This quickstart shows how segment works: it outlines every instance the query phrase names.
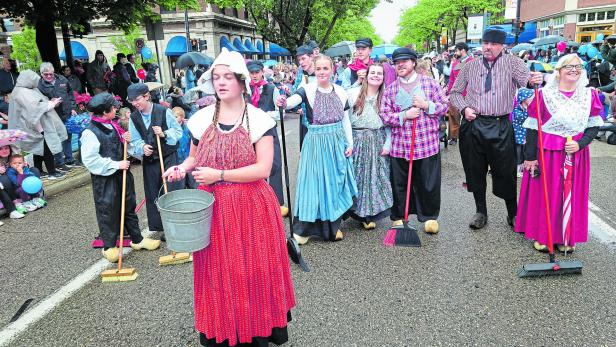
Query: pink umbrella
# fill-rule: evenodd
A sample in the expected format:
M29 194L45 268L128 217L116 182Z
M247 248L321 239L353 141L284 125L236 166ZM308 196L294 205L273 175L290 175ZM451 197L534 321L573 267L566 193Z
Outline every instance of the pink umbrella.
M564 162L562 171L564 180L563 189L563 203L562 216L563 220L562 229L563 240L565 247L569 246L569 241L571 233L571 224L570 226L571 212L572 188L573 184L572 180L573 166L573 155L567 154ZM573 141L571 137L568 137L567 142Z
M12 129L8 130L0 130L0 146L4 146L12 144L18 141L26 139L28 135L24 132L20 130Z

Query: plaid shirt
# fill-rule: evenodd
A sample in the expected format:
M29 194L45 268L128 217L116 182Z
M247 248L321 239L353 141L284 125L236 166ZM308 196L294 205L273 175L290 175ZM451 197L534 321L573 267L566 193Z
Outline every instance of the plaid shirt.
M417 75L419 84L430 105L429 109L430 115L421 109L419 117L414 120L417 122L414 152L414 161L432 156L438 153L440 149L439 138L439 118L447 112L448 106L448 99L444 91L434 79L421 75ZM401 119L400 117L401 107L395 103L396 96L400 88L401 79L396 79L393 83L386 88L382 101L381 110L381 116L384 122L391 127L391 133L392 143L390 153L391 157L410 159L410 150L412 131L412 122L409 120L404 120L401 126Z

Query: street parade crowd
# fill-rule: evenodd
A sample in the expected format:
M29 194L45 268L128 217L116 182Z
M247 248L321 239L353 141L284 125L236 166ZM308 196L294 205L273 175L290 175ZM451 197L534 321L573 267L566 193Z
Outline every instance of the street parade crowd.
M402 226L406 214L416 215L420 231L434 235L440 231L441 181L441 145L459 147L468 192L473 195L476 210L468 218L469 229L480 230L488 224L487 181L491 177L492 193L503 201L508 215L489 218L506 220L512 231L523 234L537 251L547 251L545 208L540 176L547 176L553 239L559 251L572 253L577 245L587 241L590 168L589 145L606 126L605 119L614 112L615 41L600 42L604 61L593 59L573 48L512 54L505 48L505 32L491 28L484 32L481 50L472 50L462 41L445 53L420 55L409 46L396 49L391 56L372 59L372 39L356 39L354 57L335 60L323 54L313 41L296 49L296 62L266 66L259 60L246 61L240 53L223 50L210 66L192 66L182 71L166 93L143 82L157 82L155 64L146 65L147 76L138 76L133 55L117 54L117 63L111 68L100 50L85 72L81 63L55 74L53 65L44 62L38 71L17 71L15 64L6 58L0 75L1 111L4 127L27 134L15 142L0 147L0 199L10 218L17 218L46 205L43 186L34 192L23 184L29 176L59 179L74 167L84 165L90 173L103 257L115 263L119 257L120 201L125 200L125 227L132 249L157 250L162 241L140 234L134 181L129 168L138 160L142 166L148 229L163 232L163 224L155 202L165 182L170 192L187 188L205 190L215 196L208 247L193 253L195 322L203 346L221 346L282 344L289 340L287 326L296 303L287 248L290 239L304 246L309 240L342 241L347 217L360 221L366 230L375 229L378 221L389 218L393 227ZM278 129L286 111L299 113L300 153L293 204L285 200L283 180L284 136ZM534 71L532 60L555 61L553 74ZM81 129L73 132L71 121L86 109L89 114ZM71 135L79 136L79 159L73 156ZM563 166L575 177L570 188L563 179ZM293 235L286 231L282 219L292 215ZM122 173L127 172L126 195L122 196ZM612 78L601 80L605 67ZM32 154L31 167L23 155Z

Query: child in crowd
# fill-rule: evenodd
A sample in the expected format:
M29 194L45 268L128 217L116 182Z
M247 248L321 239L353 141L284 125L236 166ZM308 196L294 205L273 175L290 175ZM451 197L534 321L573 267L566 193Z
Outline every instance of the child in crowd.
M19 154L13 154L9 160L10 167L7 171L7 175L15 188L15 192L20 201L16 205L20 205L28 211L33 211L46 205L46 201L41 198L42 193L42 189L38 192L34 194L27 193L22 186L24 180L29 177L36 177L25 164L24 157Z
M522 177L523 175L524 147L526 140L526 129L522 125L528 116L528 107L534 95L533 90L526 88L520 88L516 98L516 104L512 112L512 123L514 131L516 144L517 177Z
M188 156L190 149L190 136L189 131L186 124L185 113L184 109L181 107L173 107L172 112L178 123L182 129L182 133L183 133L182 137L179 141L179 146L177 150L178 154L178 161L183 162Z

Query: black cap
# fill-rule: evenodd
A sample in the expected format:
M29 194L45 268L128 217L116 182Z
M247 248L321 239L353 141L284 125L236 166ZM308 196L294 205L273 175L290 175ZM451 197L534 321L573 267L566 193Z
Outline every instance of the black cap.
M319 46L317 42L313 40L309 41L306 45L307 46L312 50L317 49L315 48L319 48Z
M107 92L103 92L98 94L91 98L87 106L88 111L89 111L96 115L101 115L107 111L111 106L115 106L116 108L120 108L121 104L111 94Z
M373 43L371 39L369 38L360 38L355 41L355 44L356 48L363 47L373 48Z
M246 65L249 72L253 72L262 71L264 68L264 66L262 62L255 60L251 60L253 61L249 61Z
M130 85L127 90L127 100L131 101L134 100L141 95L146 95L149 91L149 89L147 85L143 83L137 83Z
M456 43L454 48L458 50L463 50L467 51L469 50L469 46L464 42L459 42L457 43Z
M313 54L313 49L307 46L308 45L304 45L297 48L296 56L306 55L310 55Z
M418 57L416 52L415 51L405 47L395 49L392 55L392 62L396 62L400 60L408 60L410 59L416 61Z
M489 28L484 31L482 39L483 42L487 42L503 44L505 43L506 35L505 31L493 28Z

